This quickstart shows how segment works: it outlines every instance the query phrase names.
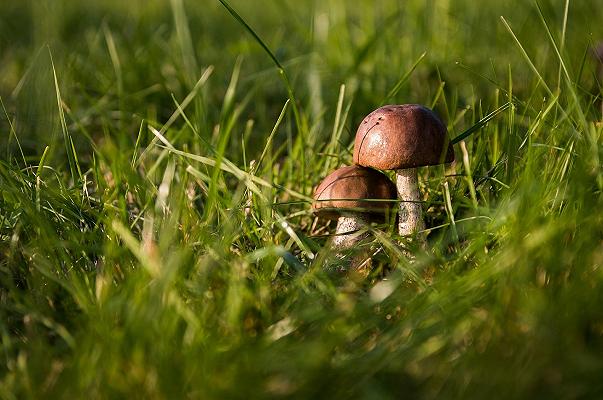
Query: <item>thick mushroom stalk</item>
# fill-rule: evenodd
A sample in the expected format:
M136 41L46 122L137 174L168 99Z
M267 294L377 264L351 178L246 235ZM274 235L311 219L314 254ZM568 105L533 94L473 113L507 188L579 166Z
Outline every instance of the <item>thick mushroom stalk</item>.
M357 215L355 216L342 216L338 218L335 234L332 239L332 248L339 250L346 250L351 248L360 242L368 236L368 232L361 232L368 223L362 215Z
M399 206L398 221L398 228L400 236L408 236L423 231L425 227L423 216L420 193L418 186L418 176L416 167L407 169L400 169L396 170L396 182L398 197L400 202ZM423 238L418 239L423 241Z

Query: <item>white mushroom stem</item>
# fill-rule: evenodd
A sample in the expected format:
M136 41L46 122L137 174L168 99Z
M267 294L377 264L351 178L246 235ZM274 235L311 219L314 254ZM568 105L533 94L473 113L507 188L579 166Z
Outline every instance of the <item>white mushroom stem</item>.
M332 248L340 252L352 249L358 243L369 236L368 231L360 232L365 228L368 223L364 216L360 215L354 216L343 216L339 217L336 229L336 234L332 239ZM370 265L370 260L367 260L369 256L365 248L353 255L349 263L349 270L357 270ZM348 269L346 266L341 266L339 271L344 271ZM344 255L338 252L337 257L343 259Z
M362 215L358 215L354 216L340 216L337 224L335 237L333 235L332 244L333 248L340 250L349 249L357 243L368 236L367 232L362 233L358 232L368 223Z
M396 182L398 197L400 203L398 217L398 227L400 236L408 236L413 235L425 229L425 224L423 218L421 199L418 184L418 179L417 168L412 168L408 169L402 169L396 170ZM419 239L422 243L425 239L421 237Z

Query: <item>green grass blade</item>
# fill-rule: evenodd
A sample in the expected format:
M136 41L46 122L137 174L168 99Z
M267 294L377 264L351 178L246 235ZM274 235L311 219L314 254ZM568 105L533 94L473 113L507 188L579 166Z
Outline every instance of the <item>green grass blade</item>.
M531 69L538 78L538 82L542 85L550 96L553 96L553 93L549 87L539 71L533 63L530 57L510 26L506 20L502 15L500 18L503 24L514 40L520 50L521 53Z
M474 133L482 128L499 114L506 110L513 105L511 102L507 102L482 118L476 123L472 126L451 140L451 144L455 144L465 139Z
M63 110L63 104L54 62L50 48L48 49L51 63L55 88L57 105L59 114L59 118L69 165L72 177L77 182L82 182L82 175L77 155L73 146L73 141L69 133Z
M287 90L288 96L291 101L297 129L299 134L295 147L295 155L300 157L301 169L301 176L305 178L306 164L306 146L305 131L295 95L288 76L284 67L267 45L251 27L230 5L226 0L218 0L227 10L231 15L236 20L246 29L269 56L278 69L279 74L283 81Z
M413 64L409 70L403 75L400 78L394 86L386 96L381 102L381 106L393 99L402 87L407 81L410 77L413 72L426 56L427 52L423 52Z
M0 104L2 107L3 112L7 121L9 125L9 139L8 141L6 157L9 158L10 142L11 137L14 137L15 141L16 142L24 164L22 164L26 167L27 163L23 149L15 131L14 126L7 111L1 96L0 97Z
M284 71L284 68L280 62L274 54L266 44L259 36L247 23L230 5L226 0L218 0L227 10L231 15L234 18L252 35L255 40L263 49L267 53L274 63L279 69Z
M287 99L276 121L270 134L267 139L264 147L260 156L254 166L250 171L251 174L255 174L260 168L263 160L267 153L272 143L273 139L277 132L285 115L289 104L291 100Z

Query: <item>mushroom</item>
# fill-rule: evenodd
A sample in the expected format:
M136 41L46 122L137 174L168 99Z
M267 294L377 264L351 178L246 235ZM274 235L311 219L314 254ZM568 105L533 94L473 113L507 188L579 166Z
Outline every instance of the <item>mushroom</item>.
M356 133L353 160L357 164L382 170L395 170L397 191L400 203L398 217L398 229L401 236L412 235L425 229L422 213L421 199L418 186L417 167L435 165L454 161L454 153L449 140L446 127L432 110L418 104L407 104L403 105L387 105L379 108L369 114L361 123Z
M340 168L329 174L315 190L313 206L314 213L319 217L330 220L337 220L336 234L332 240L332 247L338 250L344 250L350 248L367 236L358 234L359 230L372 222L383 221L391 209L396 198L396 187L385 174L370 168L354 165Z

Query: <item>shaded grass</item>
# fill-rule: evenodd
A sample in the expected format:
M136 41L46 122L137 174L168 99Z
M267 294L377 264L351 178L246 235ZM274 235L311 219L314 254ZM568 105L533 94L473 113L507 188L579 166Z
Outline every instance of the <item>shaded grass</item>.
M31 1L0 10L0 45L7 61L1 65L0 94L3 104L0 174L0 396L4 398L105 397L299 398L596 397L603 391L600 383L603 318L601 311L603 238L600 101L594 66L585 56L595 28L589 18L601 15L590 3L514 5L507 1L481 8L466 2L407 2L360 3L354 8L343 2L273 3L232 2L234 14L245 20L271 58L219 4L198 5L183 1L150 4L107 1L89 8L59 1L57 8ZM362 244L375 254L370 275L329 275L328 268L343 262L328 249L327 240L334 227L312 217L307 196L329 170L351 162L351 144L357 123L383 100L429 104L447 121L458 159L453 165L421 169L430 247L409 261L399 249L393 223L379 226L373 239ZM13 43L4 21L19 19L29 33ZM42 28L29 19L47 13ZM287 81L279 80L279 70L287 70Z

